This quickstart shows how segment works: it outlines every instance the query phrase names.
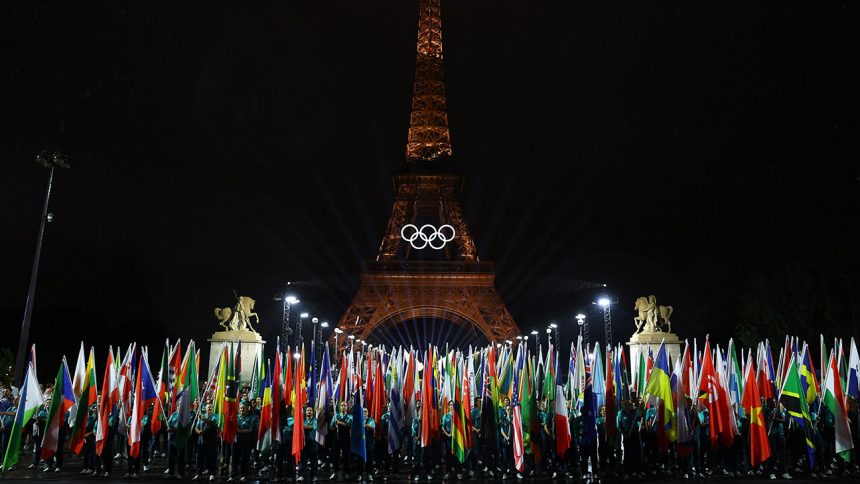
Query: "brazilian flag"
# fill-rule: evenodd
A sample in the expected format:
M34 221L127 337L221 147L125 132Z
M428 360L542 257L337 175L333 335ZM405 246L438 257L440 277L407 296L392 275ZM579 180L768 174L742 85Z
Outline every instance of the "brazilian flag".
M815 458L815 447L813 433L813 429L805 393L801 385L800 376L796 361L792 358L784 380L781 394L779 400L784 406L794 421L803 431L805 438L810 470L814 470Z

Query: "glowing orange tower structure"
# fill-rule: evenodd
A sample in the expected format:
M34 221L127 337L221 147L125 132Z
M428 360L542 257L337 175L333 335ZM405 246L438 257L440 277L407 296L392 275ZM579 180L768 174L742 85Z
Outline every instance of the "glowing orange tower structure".
M473 336L493 341L512 339L519 329L495 289L493 263L478 260L474 242L462 214L461 199L464 179L453 170L452 150L448 125L443 66L440 0L419 0L419 11L416 73L406 151L406 170L393 176L395 199L386 233L382 239L376 259L365 264L358 292L337 325L344 333L372 343L387 342L396 344L423 343L445 344L445 332L416 331L416 327L397 328L408 320L445 321L441 326L457 325Z

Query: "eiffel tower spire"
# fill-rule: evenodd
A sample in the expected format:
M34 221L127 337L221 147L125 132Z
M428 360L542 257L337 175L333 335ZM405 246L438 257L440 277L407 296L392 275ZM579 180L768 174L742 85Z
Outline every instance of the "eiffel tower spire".
M415 82L406 151L407 161L431 161L443 156L450 156L452 152L448 124L444 80L442 47L441 14L440 0L419 0L419 15Z

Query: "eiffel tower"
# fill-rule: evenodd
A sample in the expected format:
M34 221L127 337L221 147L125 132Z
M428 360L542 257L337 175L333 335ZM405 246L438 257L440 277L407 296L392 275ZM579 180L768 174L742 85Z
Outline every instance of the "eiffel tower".
M393 176L395 199L388 225L375 260L365 263L358 292L337 325L348 336L390 345L413 344L419 347L428 343L456 345L484 340L495 342L513 338L520 331L495 289L493 263L479 260L474 243L462 214L461 199L464 181L454 168L447 114L443 67L440 0L419 0L419 12L416 71L406 150L405 170Z

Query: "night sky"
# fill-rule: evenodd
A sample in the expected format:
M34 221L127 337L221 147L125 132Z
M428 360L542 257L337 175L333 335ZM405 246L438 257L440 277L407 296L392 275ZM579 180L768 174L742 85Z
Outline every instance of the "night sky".
M73 360L81 339L96 346L99 365L108 343L125 347L132 339L156 348L165 337L204 341L217 327L212 308L233 304L233 291L256 298L265 337L272 340L280 324L280 304L271 300L290 280L302 310L334 323L356 293L362 261L374 258L394 200L390 177L403 163L414 73L417 1L390 0L367 2L128 2L11 2L0 16L0 234L0 347L16 348L48 172L32 160L41 149L59 149L70 155L71 170L57 172L31 331L47 378L63 352ZM574 313L600 319L591 302L604 291L621 301L614 313L617 339L632 333L633 299L649 294L674 307L673 328L683 337L732 337L745 278L752 272L818 251L857 248L860 207L858 5L852 2L746 3L742 6L672 4L443 0L443 32L449 116L455 163L466 177L465 214L482 260L495 260L499 293L525 333L559 321L564 341L575 333Z

